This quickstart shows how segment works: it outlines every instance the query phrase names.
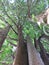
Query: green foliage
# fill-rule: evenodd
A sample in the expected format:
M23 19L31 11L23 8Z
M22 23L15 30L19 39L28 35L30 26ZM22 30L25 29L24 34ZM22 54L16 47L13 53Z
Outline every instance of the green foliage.
M5 23L1 20L0 21L0 28L4 28L5 27Z
M45 27L43 31L43 26L46 24L40 24L42 25L38 26L36 21L37 21L35 17L35 15L37 15L43 11L45 10L46 6L44 0L37 0L39 1L34 0L34 2L31 2L32 1L30 0L31 3L30 6L30 11L32 18L33 20L34 18L33 22L32 22L27 19L27 15L28 11L27 2L24 2L24 0L13 0L13 3L12 0L0 0L0 14L1 12L0 17L0 28L4 28L7 24L5 23L4 19L13 27L16 32L17 32L17 29L15 23L14 25L14 21L17 25L18 22L22 24L23 26L23 34L25 39L28 34L31 38L32 39L34 40L35 36L37 38L39 38L40 35L44 33L44 30L49 33L49 31L48 31L49 30L49 28L48 28L49 26L47 27ZM10 62L9 63L12 61L11 54L14 52L11 51L12 47L12 46L8 44L10 44L9 41L13 43L13 44L17 44L17 42L18 41L9 39L5 38L7 39L5 40L3 45L2 48L3 52L1 53L0 54L0 61L1 61L5 60L6 62L6 60ZM18 39L18 35L14 33L14 32L11 28L8 34L8 36L10 36L12 38ZM44 39L44 42L42 42L47 51L49 52L49 49L47 43L49 44L49 41L48 41ZM2 15L3 19L2 21L1 17ZM49 0L47 0L48 2L49 4ZM7 15L8 13L8 17ZM45 41L46 41L46 42L45 43Z
M30 23L29 25L29 22L26 22L25 26L24 24L24 36L27 36L29 34L31 38L34 38L35 36L33 27Z
M43 38L42 37L41 42L46 50L48 53L49 51L49 40L45 39L47 38Z
M47 24L46 23L43 27L43 31L45 34L45 35L49 36L49 25Z
M11 49L12 49L12 46L9 45L9 43L7 43L7 41L5 40L4 44L3 44L3 46L2 46L2 53L0 53L0 61L10 61L10 56L12 53ZM5 58L5 57L7 57ZM6 43L6 44L5 43ZM9 54L10 54L10 55ZM9 57L9 58L8 58ZM8 60L9 59L9 60Z

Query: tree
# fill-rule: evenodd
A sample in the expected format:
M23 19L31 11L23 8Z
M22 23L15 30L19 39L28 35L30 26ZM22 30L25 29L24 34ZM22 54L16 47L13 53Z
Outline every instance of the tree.
M16 38L17 39L16 42L18 39L18 43L17 46L18 44L17 48L18 52L17 50L17 54L15 58L14 65L19 64L19 65L23 65L26 64L27 65L28 61L27 63L25 59L29 60L28 59L27 56L27 52L26 49L27 51L26 46L27 42L26 41L26 45L24 41L26 40L26 37L28 33L32 40L33 39L34 41L34 38L38 38L42 33L40 32L43 32L44 33L42 28L44 27L40 28L42 27L40 26L38 26L37 22L33 21L32 20L32 16L33 14L36 15L40 13L44 10L45 10L45 9L47 5L45 7L45 0L40 0L42 1L36 0L32 1L34 0L26 0L28 1L20 0L12 0L14 1L6 0L1 0L0 3L0 13L1 11L0 19L4 21L5 23L10 25L11 28L9 32L9 36L12 37ZM25 52L26 52L26 54L24 54L24 61L23 58L21 51L22 52L24 53ZM22 61L23 59L24 63L20 63L22 62L21 59L22 56ZM14 35L14 36L11 35L15 34ZM18 62L19 63L16 62L17 60ZM10 41L12 42L11 39ZM42 25L44 26L44 24ZM14 30L14 34L13 32Z
M27 37L28 42L27 43L28 55L29 59L28 57L29 61L29 65L44 65L44 64L41 58L39 53L37 51L35 47L33 46L31 41L29 37Z

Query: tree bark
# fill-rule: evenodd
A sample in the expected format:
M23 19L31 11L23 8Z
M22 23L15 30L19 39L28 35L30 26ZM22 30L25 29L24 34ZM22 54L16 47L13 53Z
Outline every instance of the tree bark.
M16 54L13 65L28 65L28 60L27 55L27 51L26 42L25 44L22 32L22 27L20 26L18 26L18 40L19 42L17 46Z
M27 46L28 51L27 49L28 53L29 63L29 65L44 65L44 64L40 56L40 55L36 50L31 41L29 37L26 39L28 39Z
M34 38L34 45L37 50L39 45L38 44L38 40L37 42L36 38Z
M27 0L27 4L28 10L28 18L31 18L30 10L31 4L30 0Z

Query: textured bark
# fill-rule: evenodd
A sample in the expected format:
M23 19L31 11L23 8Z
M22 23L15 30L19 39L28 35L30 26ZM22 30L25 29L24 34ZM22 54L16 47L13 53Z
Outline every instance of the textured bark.
M27 48L28 50L27 49L28 53L29 63L29 65L44 65L44 64L40 56L40 55L36 50L29 38L28 36Z
M13 65L28 65L28 61L27 54L27 50L26 43L25 43L23 38L22 29L20 25L18 28L18 38L19 44L18 42L16 53L16 57L15 57Z
M30 0L27 0L27 4L28 10L28 18L31 18L30 12L30 8L31 7L30 3L31 5Z
M49 59L43 46L41 42L40 41L41 37L39 37L38 42L40 49L41 56L45 64L45 65L49 65Z
M9 31L10 27L10 25L9 25L3 29L0 29L0 50L6 37Z
M39 45L38 44L38 40L37 42L36 38L34 38L34 45L37 50Z

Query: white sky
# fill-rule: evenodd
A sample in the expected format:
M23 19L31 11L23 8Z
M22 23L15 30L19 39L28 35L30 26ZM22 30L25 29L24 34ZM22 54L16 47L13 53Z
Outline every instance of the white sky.
M8 0L11 2L9 3L14 3L14 0ZM25 3L27 0L24 0Z
M10 3L14 3L14 0L9 0Z

